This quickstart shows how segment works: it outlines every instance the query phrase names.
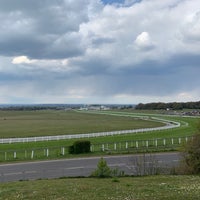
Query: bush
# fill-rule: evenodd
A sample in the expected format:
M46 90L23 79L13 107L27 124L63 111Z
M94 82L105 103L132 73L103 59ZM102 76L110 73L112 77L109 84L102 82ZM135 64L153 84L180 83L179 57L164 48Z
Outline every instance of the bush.
M90 152L90 145L91 145L90 141L75 141L73 145L69 147L69 153L72 154L88 153Z
M193 137L185 146L184 150L183 151L183 161L180 167L180 172L186 174L200 174L200 121L197 126L198 131Z
M105 178L112 177L118 177L123 176L125 175L123 171L116 169L118 168L113 169L113 170L109 168L105 159L101 158L98 163L97 165L97 169L90 175L93 177Z
M111 169L109 168L105 159L101 158L98 163L97 165L97 169L93 172L91 176L102 178L111 177Z
M200 174L200 133L199 133L195 135L194 134L193 139L192 139L187 143L183 153L183 159L182 168L183 172L181 173L190 174Z
M72 145L73 146L69 146L68 152L70 153L68 154L73 154L74 152L74 146Z

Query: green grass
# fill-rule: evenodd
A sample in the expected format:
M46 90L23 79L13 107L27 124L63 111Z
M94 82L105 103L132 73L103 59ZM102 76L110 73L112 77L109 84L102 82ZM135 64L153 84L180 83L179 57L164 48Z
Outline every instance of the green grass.
M124 117L107 115L102 115L85 113L70 111L58 111L47 110L43 111L0 111L0 138L20 137L51 136L51 135L78 134L85 133L102 132L120 130L136 129L140 128L151 127L162 126L163 124L159 122L142 120L137 118Z
M31 123L36 121L43 124L47 123L46 130L50 131L53 134L51 127L54 131L58 125L61 126L60 122L65 122L62 128L66 129L68 131L72 128L77 131L84 129L85 131L92 132L90 128L94 128L95 132L102 130L101 128L108 130L109 129L126 129L136 127L136 125L141 127L153 125L162 125L144 120L135 119L135 115L144 115L140 113L124 112L119 112L109 111L108 114L120 114L132 116L133 117L125 117L97 114L57 111L24 111L22 112L13 111L9 112L0 112L0 127L7 120L7 130L13 121L15 126L19 122L26 124L22 128L28 132L32 130L33 124ZM129 151L124 151L125 147L125 141L133 141L132 147L136 145L134 141L149 140L153 140L156 138L166 138L166 142L170 144L172 137L177 144L177 138L193 135L197 130L196 126L199 122L199 118L168 116L150 113L149 116L160 116L165 119L177 121L181 123L181 127L173 129L158 131L139 133L120 135L102 137L90 138L91 144L102 144L109 145L109 149L114 149L114 144L108 144L111 143L116 143L123 142L123 149L121 153L128 153ZM37 154L33 159L50 159L72 157L68 153L68 146L72 145L77 139L73 139L69 140L49 141L25 143L1 144L0 147L0 161L4 161L6 156L6 161L21 160L30 160L30 155L33 148ZM177 146L171 147L169 144L167 147L151 149L153 151L177 150ZM119 153L121 151L98 152L101 146L94 148L96 152L89 155L97 155L109 153ZM60 155L61 147L65 147L66 154L64 156ZM44 148L49 148L50 153L49 157L45 156ZM16 128L15 132L17 137L22 136L20 131ZM38 135L40 132L41 126L35 126ZM17 151L17 159L13 159L14 151ZM56 124L54 129L50 125L54 121ZM136 149L131 149L130 152L141 152ZM162 140L158 140L158 145L163 144ZM153 142L149 141L149 145L153 146ZM0 129L0 134L2 134L4 129ZM27 122L32 124L28 128ZM69 124L74 120L73 126ZM28 136L24 132L24 136ZM143 145L145 149L145 141ZM92 123L92 126L87 125ZM185 124L189 124L186 127ZM102 124L105 125L103 128ZM144 142L139 142L140 144Z
M66 134L90 133L95 132L133 129L149 127L162 126L163 124L158 122L143 120L134 117L135 115L138 116L138 114L127 112L106 112L109 114L120 114L132 116L133 117L128 117L96 114L71 112L57 111L20 111L22 112L14 111L5 111L7 112L0 111L0 138L9 137L21 137L38 136ZM103 137L91 139L94 142L112 142L114 137L116 141L119 141L126 138L126 140L139 139L146 139L166 137L176 137L190 135L194 134L196 130L196 126L200 119L199 118L181 117L169 116L161 115L162 118L181 122L182 124L181 128L153 132L123 135ZM188 126L184 126L184 123L188 123ZM159 116L154 114L153 114L153 116Z
M0 184L0 200L11 200L15 199L24 200L33 200L37 199L44 200L86 200L90 199L101 200L148 200L180 200L184 199L189 200L195 200L199 199L200 195L200 186L199 184L200 180L200 176L162 176L158 176L138 177L128 177L113 179L112 178L108 179L83 178L79 179L75 178L71 179L70 178L64 179L47 180L27 181Z

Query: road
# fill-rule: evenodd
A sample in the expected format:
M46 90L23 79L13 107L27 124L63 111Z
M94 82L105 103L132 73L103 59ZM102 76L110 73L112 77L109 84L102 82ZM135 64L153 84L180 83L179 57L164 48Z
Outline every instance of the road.
M57 160L42 161L30 162L25 162L5 164L0 164L0 182L6 182L22 180L29 180L58 178L61 177L69 177L88 176L97 168L97 164L100 158L101 157L92 157L88 158L80 158ZM178 165L180 158L180 153L157 153L155 154L141 154L135 155L113 156L105 156L107 163L110 168L117 168L124 171L127 175L136 175L139 173L146 173L148 170L149 172L157 168L170 168Z

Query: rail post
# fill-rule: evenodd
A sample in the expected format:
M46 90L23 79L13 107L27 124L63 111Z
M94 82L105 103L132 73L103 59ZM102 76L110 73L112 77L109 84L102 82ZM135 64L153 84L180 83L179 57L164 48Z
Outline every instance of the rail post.
M126 149L128 149L128 142L126 142Z
M33 159L34 155L34 150L32 150L31 153L31 159Z
M163 145L166 146L166 139L163 139Z
M138 141L136 141L136 146L137 150L139 146L138 144Z
M65 148L63 146L61 149L61 154L64 155L65 155Z
M174 143L174 139L172 137L171 140L172 146Z
M146 140L146 145L147 149L149 145L149 141L147 140Z
M117 144L115 143L114 143L114 148L115 152L117 148Z
M90 151L93 152L93 145L90 146Z
M46 155L48 158L49 154L49 149L47 147L46 151Z
M16 150L13 155L14 159L16 159L17 155L16 154Z
M104 144L102 144L102 151L106 150L105 149Z

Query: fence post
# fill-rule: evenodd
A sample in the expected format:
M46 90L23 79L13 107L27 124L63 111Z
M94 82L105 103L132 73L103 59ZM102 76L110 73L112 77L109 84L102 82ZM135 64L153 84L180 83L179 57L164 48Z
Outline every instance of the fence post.
M117 144L115 143L114 143L114 148L115 152L117 148Z
M126 149L128 149L128 142L126 142Z
M157 139L155 141L155 146L157 147L158 146Z
M136 142L136 148L138 148L139 147L138 142L137 140Z
M16 152L14 152L14 159L16 159Z
M166 143L166 139L163 139L163 144L165 147Z
M104 151L105 147L104 148L104 144L102 144L102 151Z
M173 146L174 143L174 139L172 137L171 142Z
M93 145L90 146L90 151L93 152Z
M181 144L181 138L179 138L179 144Z
M61 147L61 155L65 155L65 148L63 147Z
M31 159L33 159L34 155L34 150L32 150L31 153Z
M46 151L46 155L48 158L49 154L49 149L47 147Z
M188 137L185 138L186 144L188 141Z
M146 142L146 146L148 149L149 144L148 139Z

